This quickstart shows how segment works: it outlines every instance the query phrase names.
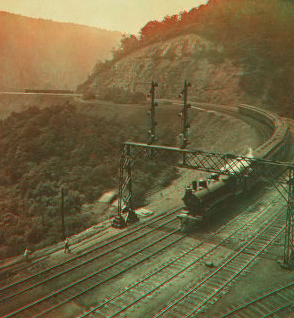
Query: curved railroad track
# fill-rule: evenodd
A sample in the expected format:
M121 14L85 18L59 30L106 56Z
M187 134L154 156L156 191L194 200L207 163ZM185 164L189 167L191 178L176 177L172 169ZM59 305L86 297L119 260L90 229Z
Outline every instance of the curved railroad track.
M188 242L190 238L183 235L178 228L178 222L175 216L178 209L169 212L140 225L136 225L124 234L111 239L68 260L5 286L0 287L0 314L4 317L66 317L64 313L73 300L83 303L86 298L93 293L99 296L99 305L86 312L82 313L80 308L80 317L90 316L93 312L96 317L104 317L125 316L126 312L131 317L142 317L133 315L145 299L154 296L158 290L187 273L211 256L218 249L226 249L231 253L228 259L214 269L215 264L212 264L213 272L203 279L164 309L157 313L154 317L164 316L173 312L189 317L201 309L216 296L248 267L264 250L283 229L281 222L284 222L281 210L277 215L275 203L277 199L272 200L272 194L265 194L262 200L257 202L265 207L261 209L254 205L257 211L244 212L210 235L202 241L191 246L184 252L158 267L153 271L147 271L144 277L134 281L126 288L112 286L110 294L101 292L107 284L111 286L113 279L121 277L131 269L137 269L142 264L153 261L157 256L172 252L174 248ZM189 299L198 292L206 289L211 290L200 299L197 306L191 307ZM250 227L256 226L255 236L245 243L250 235ZM263 242L261 247L256 243L258 239ZM263 138L268 138L266 131ZM235 266L238 270L232 271ZM226 277L229 272L231 276Z
M248 116L243 116L245 115L238 112L238 106L233 106L213 104L209 103L195 102L189 102L192 110L201 111L209 111L216 112L230 116L238 119L250 125L250 127L254 129L259 137L259 143L261 144L265 142L269 139L272 132L269 129L267 125L261 123L258 119ZM162 101L170 102L177 107L182 107L182 103L176 100L162 99ZM160 99L158 101L160 104Z

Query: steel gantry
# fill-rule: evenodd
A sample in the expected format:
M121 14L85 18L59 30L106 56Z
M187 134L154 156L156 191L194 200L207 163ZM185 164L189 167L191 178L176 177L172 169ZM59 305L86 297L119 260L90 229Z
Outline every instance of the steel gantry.
M271 171L279 169L284 172L288 170L288 175L284 175L278 180L278 184L281 185L282 190L278 190L286 200L287 204L287 213L285 233L284 265L289 267L293 264L294 258L293 225L294 189L294 165L283 162L251 158L229 154L212 153L199 150L190 150L171 147L138 143L127 142L122 145L121 151L119 179L118 213L112 224L115 227L122 228L128 224L137 221L133 208L132 168L136 160L154 161L159 163L177 167L190 169L225 175L236 175L240 178L246 178L251 176L262 177L268 181ZM128 214L126 220L123 215L127 210ZM239 172L242 166L242 176Z

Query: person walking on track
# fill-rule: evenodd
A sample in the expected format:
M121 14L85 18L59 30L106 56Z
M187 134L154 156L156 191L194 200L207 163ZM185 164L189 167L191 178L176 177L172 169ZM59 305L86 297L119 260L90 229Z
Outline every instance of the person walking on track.
M67 237L64 242L64 253L70 253L69 244L69 240Z
M27 248L29 247L26 247L23 257L23 260L28 262L29 261L31 260L30 253L31 255L31 251Z

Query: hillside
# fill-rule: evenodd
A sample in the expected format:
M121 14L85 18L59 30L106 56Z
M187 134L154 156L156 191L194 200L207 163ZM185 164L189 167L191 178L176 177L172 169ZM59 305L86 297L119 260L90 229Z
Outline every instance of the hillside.
M292 2L281 0L263 0L259 1L249 0L242 1L226 0L210 0L207 4L173 16L167 17L161 22L151 21L142 28L138 37L134 36L125 37L111 62L97 64L88 80L79 87L80 91L94 91L99 94L104 87L118 86L135 91L140 90L148 90L146 84L153 79L159 83L158 97L175 97L182 88L185 78L192 83L190 94L195 101L218 103L225 104L239 102L244 102L269 108L273 110L282 111L283 115L293 115L292 107L294 100L294 83L292 79L294 75L293 45L294 41L294 22L293 18L294 7Z
M139 107L139 113L128 112L128 118L134 122L134 126L128 124L127 120L120 120L119 113L111 119L107 118L108 111L89 114L77 110L74 105L67 102L62 105L49 107L42 109L31 107L21 113L13 112L5 119L0 121L0 200L1 204L0 215L0 259L21 252L26 245L43 246L59 240L60 236L60 196L61 186L64 190L64 198L66 221L66 230L68 235L78 232L97 222L96 216L90 211L82 211L82 204L91 204L105 192L117 187L118 182L117 177L119 145L127 139L135 139L141 141L145 139L144 126L140 125L145 112L143 107ZM177 175L174 168L165 168L151 163L142 169L140 183L134 182L137 188L137 193L133 203L138 206L144 203L144 194L156 180L167 184ZM171 121L169 120L163 127L162 140L169 144L174 143L175 136L172 134ZM103 215L104 220L109 216Z
M0 90L22 90L25 88L51 89L55 88L66 89L75 89L76 85L85 80L93 67L98 60L103 61L110 56L111 49L118 46L122 34L118 32L112 32L91 27L66 23L59 23L47 20L30 18L18 15L0 11L0 46L1 50L0 71Z
M40 108L35 106L20 112L13 112L0 121L0 229L0 259L21 253L27 245L34 250L61 240L60 207L61 186L64 191L66 233L70 236L92 225L109 218L109 213L105 213L103 205L98 210L91 207L101 195L107 191L117 189L120 144L127 140L146 142L148 122L146 114L146 105L119 105L110 102L92 103L75 101L59 102L51 100L56 106ZM248 125L236 119L210 112L192 111L191 116L194 125L190 132L191 147L217 151L223 150L232 153L245 153L249 146L255 147L258 141L253 130L249 129ZM138 162L134 170L134 207L142 206L149 201L145 194L155 186L160 189L165 188L179 175L177 169L151 162L145 164ZM157 116L159 124L157 134L160 144L177 145L180 123L177 119L179 107L168 104L158 109ZM42 100L38 99L35 101L41 104ZM181 183L185 183L184 179L180 178ZM207 134L208 129L213 134ZM122 107L126 107L122 113Z

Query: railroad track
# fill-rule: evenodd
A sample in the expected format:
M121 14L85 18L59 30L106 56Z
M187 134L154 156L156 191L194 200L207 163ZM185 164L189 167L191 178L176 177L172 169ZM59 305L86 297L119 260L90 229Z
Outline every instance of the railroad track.
M234 236L238 236L243 232L249 229L265 215L270 216L269 209L272 202L265 200L269 204L257 212L249 215L243 214L235 218L213 234L209 235L206 240L196 244L191 248L175 258L171 260L163 266L150 273L141 279L137 281L115 295L108 295L104 301L90 310L79 316L79 318L86 317L92 314L99 318L120 316L123 312L128 317L139 317L140 315L132 315L128 310L137 304L139 307L144 298L149 297L156 292L163 286L189 271L196 266L207 257L223 246L225 242L229 240ZM235 227L239 222L242 225ZM215 243L211 248L211 242Z
M261 123L260 121L255 118L250 117L242 115L243 114L238 113L238 110L236 106L222 105L208 103L204 103L191 101L189 103L191 104L191 108L195 110L205 111L209 111L218 112L222 114L231 116L243 121L253 127L253 128L257 133L260 137L260 142L263 143L267 141L269 139L270 135L269 129L266 125ZM182 106L182 105L183 104L176 100L164 99L161 100L165 101L173 103L171 104ZM160 98L159 101L160 103Z
M234 306L232 305L228 308L221 314L217 318L233 317L235 318L248 317L252 318L263 317L275 317L273 318L283 317L290 313L293 313L294 305L293 298L294 300L294 283L289 283L291 284L284 285L267 292L258 297L253 298L245 302L241 305ZM293 135L294 129L294 121L288 118L287 120Z
M86 265L95 262L101 268L105 267L105 269L111 255L114 262L117 262L124 253L123 251L127 245L132 244L134 250L133 254L139 251L144 239L148 242L148 237L154 245L157 241L168 240L170 237L175 236L179 229L177 229L167 234L164 232L157 232L168 225L175 224L177 221L175 215L180 208L177 208L168 213L135 227L130 231L118 236L113 239L107 240L98 246L68 260L36 273L25 278L7 285L0 288L0 306L1 304L0 314L5 316L7 310L12 307L14 312L17 304L20 308L26 305L27 301L26 293L31 302L32 297L31 293L36 291L37 287L43 291L36 292L40 298L40 294L48 294L59 286L58 278L62 277L63 285L65 280L69 284L73 279L79 277L82 269L84 275L88 271L90 276L93 267L87 269ZM43 287L46 283L46 288ZM148 247L146 245L143 249Z
M178 243L185 238L178 229L172 230L167 233L157 235L156 231L171 223L176 221L176 217L155 226L156 223L169 216L165 215L156 220L135 228L132 232L135 236L129 233L120 236L113 240L108 240L103 244L72 259L30 276L22 280L0 288L0 302L3 317L39 317L48 314L54 314L54 310L62 305L66 304L72 300L96 289L112 279L117 277L141 263L159 254ZM239 221L244 224L231 234L221 234L227 237L221 240L217 238L219 231L208 237L210 244L214 244L220 246L225 243L228 236L230 238L239 231L244 230L249 223L243 220L241 215ZM195 264L191 264L192 250L180 257L182 262L185 256L187 260L180 264L178 256L173 263L177 262L172 275L177 276L183 272L183 266L189 268ZM132 306L123 306L115 304L116 312L110 316L103 315L103 317L110 317L118 315ZM96 261L99 269L93 272L92 268L86 269L86 265ZM130 244L133 244L133 252L129 254L124 254L124 247ZM141 239L149 235L150 243L142 247ZM196 259L200 260L213 251L208 249L209 252L203 254L196 253ZM154 283L150 284L155 291L162 285L167 283L167 281L161 282L154 287ZM198 244L193 250L208 244L208 240ZM111 259L112 263L108 265L110 252L118 256ZM149 285L149 291L145 292L144 298L152 293ZM258 217L252 217L252 221L258 222ZM228 230L230 222L221 231ZM58 279L62 277L62 285L59 285ZM170 215L177 213L178 210L173 210ZM80 275L81 268L83 268L83 276ZM156 227L150 230L150 226ZM195 262L195 254L192 258ZM95 314L99 315L96 309ZM141 283L140 294L142 289ZM104 263L100 260L104 259ZM108 259L104 258L107 255ZM138 301L133 301L134 304Z
M53 253L64 250L63 242L56 245L58 246L53 247L46 251L42 250L40 251L36 251L33 258L30 263L26 263L22 262L20 256L18 262L17 260L13 263L6 266L1 269L3 274L2 277L0 275L0 290L6 283L7 285L7 280L12 280L14 275L18 274L20 271L24 271L29 269L33 265L35 266L36 264L45 260ZM112 226L109 224L96 233L87 238L82 239L82 241L78 242L71 241L73 246L71 250L78 248L84 244L91 245L92 247L94 241L104 236L108 233L109 228ZM90 247L83 249L83 253L89 250L94 249Z
M273 290L247 302L237 307L232 308L216 318L235 317L233 318L251 317L249 318L270 317L283 317L293 309L294 303L294 283L291 283Z
M226 287L237 279L247 269L282 232L285 228L285 221L284 208L273 219L248 242L236 252L227 260L210 274L187 291L181 296L172 302L162 310L153 316L151 318L164 317L193 317L206 306L216 301L219 294L224 291Z
M1 290L6 296L0 300L6 304L9 302L14 310L9 313L9 306L5 306L7 311L1 312L4 317L39 317L49 312L54 312L57 308L82 295L89 292L116 277L140 264L173 245L179 242L185 237L176 229L165 235L153 241L149 244L132 252L124 257L119 259L112 263L100 268L96 271L84 276L83 277L68 283L69 284L58 289L54 283L54 290L50 292L46 289L46 295L42 297L38 289L39 285L47 282L60 276L64 279L65 271L43 280L39 281L40 273L33 276L38 280L25 287L19 287L19 291L15 291L17 285L6 286L12 288L14 292L7 295L7 288ZM219 235L220 232L228 231L227 237L231 236L238 231L234 229L233 223L237 221L242 223L239 230L244 229L251 224L246 214L242 214L230 222L221 229L208 238L208 240ZM251 222L256 222L260 218L263 223L261 216L268 215L268 209L272 204L275 199L270 201L271 194L264 199L266 207L251 216ZM32 297L32 293L38 295L37 299L31 298L31 301L28 305L27 297ZM205 242L201 242L194 247L194 251L198 246L205 245ZM161 227L173 221L169 220L158 226ZM226 240L220 239L219 246ZM14 309L17 302L19 309ZM148 226L151 222L148 223L143 226ZM176 266L178 271L179 265ZM163 215L161 219L165 219ZM191 261L191 253L189 257ZM171 211L170 215L174 214ZM201 258L205 257L202 254ZM26 292L26 297L23 296ZM208 248L211 244L209 242ZM230 224L232 227L230 230ZM72 275L69 277L72 279Z

